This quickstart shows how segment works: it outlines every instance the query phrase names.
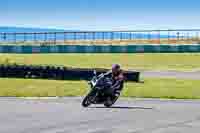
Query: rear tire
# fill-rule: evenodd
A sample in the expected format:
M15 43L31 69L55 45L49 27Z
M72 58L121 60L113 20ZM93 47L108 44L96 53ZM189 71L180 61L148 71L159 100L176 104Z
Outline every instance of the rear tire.
M105 105L104 106L108 108L109 108L114 104L111 104L107 102L103 104Z
M104 104L105 107L109 108L110 107L117 101L118 97L114 97L114 98L111 99L113 100L107 100Z

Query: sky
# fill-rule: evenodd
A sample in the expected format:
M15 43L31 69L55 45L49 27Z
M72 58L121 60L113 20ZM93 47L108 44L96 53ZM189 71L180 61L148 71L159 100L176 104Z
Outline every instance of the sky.
M0 26L7 26L28 27L49 28L53 28L71 30L125 30L148 29L182 29L188 28L192 29L200 27L200 7L199 9L200 1L198 0L0 0Z

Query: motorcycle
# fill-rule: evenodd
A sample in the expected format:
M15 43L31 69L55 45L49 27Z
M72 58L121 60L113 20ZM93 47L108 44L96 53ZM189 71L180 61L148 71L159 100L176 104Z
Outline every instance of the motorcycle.
M109 90L109 86L110 88L112 84L112 80L110 78L106 78L103 73L99 75L98 76L96 71L94 71L94 75L93 77L88 83L90 87L90 91L89 92L84 98L82 102L82 106L85 107L87 107L91 105L92 104L104 104L105 107L110 107L116 102L120 95L120 93L113 95L108 94L106 90Z

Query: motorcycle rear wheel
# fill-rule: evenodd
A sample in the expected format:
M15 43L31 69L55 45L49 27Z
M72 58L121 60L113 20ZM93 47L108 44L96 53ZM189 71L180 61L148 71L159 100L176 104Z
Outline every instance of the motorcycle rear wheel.
M119 97L113 97L115 98L111 98L113 99L109 101L107 100L104 104L104 106L108 108L112 106L117 100Z

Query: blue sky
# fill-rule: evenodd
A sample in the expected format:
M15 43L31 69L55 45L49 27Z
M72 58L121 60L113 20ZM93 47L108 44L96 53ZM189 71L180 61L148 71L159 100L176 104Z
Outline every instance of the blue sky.
M9 26L30 27L53 28L75 30L123 30L146 29L156 29L189 28L200 28L200 11L199 4L200 6L200 1L196 0L0 0L0 26Z

